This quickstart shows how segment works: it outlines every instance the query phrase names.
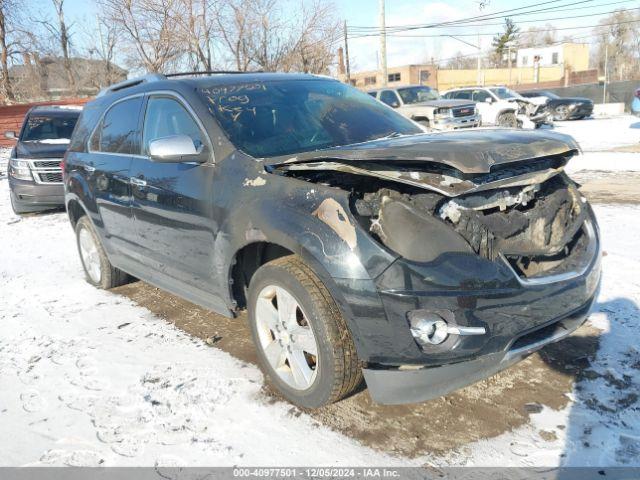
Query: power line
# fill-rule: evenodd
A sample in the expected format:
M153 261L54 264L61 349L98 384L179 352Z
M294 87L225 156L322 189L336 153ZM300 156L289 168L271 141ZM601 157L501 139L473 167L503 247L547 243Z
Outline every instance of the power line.
M625 24L635 23L640 22L640 20L628 20L630 21L625 21L602 24L573 27L566 27L547 29L543 29L537 30L538 33L558 31L583 29L586 28L594 28ZM435 38L450 37L450 34L425 34L405 35L392 33L386 35L395 38ZM504 32L494 32L490 33L461 33L454 35L460 37L476 37L477 35L486 36L493 36L500 35ZM354 35L349 38L355 39L376 36L379 34L363 34L359 35Z
M417 24L401 26L389 26L386 30L395 30L402 31L427 28L435 28L441 26L446 26L466 23L477 20L481 21L520 15L536 13L543 11L555 10L560 7L564 7L593 2L595 0L582 0L557 6L534 10L527 12L522 12L518 14L500 15L508 12L512 12L538 6L565 0L553 0L514 9L505 10L482 15L430 24ZM361 27L351 26L352 29L374 30L376 27L365 26Z
M588 14L559 17L542 18L538 19L522 20L515 22L518 25L525 23L537 23L561 20L609 15L620 12L622 13L630 11L640 11L640 7L638 8L634 8L610 10L605 12L600 12ZM504 23L488 23L486 24L475 24L453 25L447 26L447 28L462 28L477 27L500 26ZM632 0L623 0L627 2ZM393 33L389 33L389 35L393 35ZM365 32L361 32L363 35Z

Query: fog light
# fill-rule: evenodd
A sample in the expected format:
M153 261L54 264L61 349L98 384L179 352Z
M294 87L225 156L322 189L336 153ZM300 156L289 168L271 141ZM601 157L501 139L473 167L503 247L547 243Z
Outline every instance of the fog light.
M409 312L410 329L413 336L418 340L426 344L438 345L444 342L447 338L449 334L449 327L447 322L436 314L422 311Z

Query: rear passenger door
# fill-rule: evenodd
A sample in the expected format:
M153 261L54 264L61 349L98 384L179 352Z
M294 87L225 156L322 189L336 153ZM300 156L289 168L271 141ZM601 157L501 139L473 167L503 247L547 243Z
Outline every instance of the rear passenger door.
M141 141L139 126L139 117L144 98L140 95L117 101L106 110L89 140L89 157L84 167L88 174L88 180L95 195L98 211L103 223L102 233L109 239L104 245L115 256L122 255L131 256L136 241L131 212L131 191L129 179L129 172L133 156L139 154Z
M207 163L186 162L166 163L152 161L149 156L149 143L156 139L180 134L189 136L197 149L202 145L211 153L211 144L197 116L182 98L169 93L148 95L146 102L142 131L142 157L134 159L131 166L132 204L135 227L138 234L141 255L148 266L167 276L164 280L178 281L184 287L206 291L210 290L213 271L214 240L217 229L212 219L212 190L214 169L211 157Z

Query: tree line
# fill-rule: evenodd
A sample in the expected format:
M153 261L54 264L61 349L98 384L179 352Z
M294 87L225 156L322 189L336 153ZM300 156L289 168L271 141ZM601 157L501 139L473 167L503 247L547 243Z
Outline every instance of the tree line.
M70 95L78 95L81 85L89 85L99 88L111 83L122 75L119 64L133 73L211 70L268 71L297 71L311 73L328 73L341 35L340 23L335 15L335 5L326 0L93 0L95 18L88 18L85 25L69 21L69 5L63 0L40 0L27 8L22 0L0 0L0 94L9 103L20 97L36 97L44 95L41 87L46 62L53 58ZM17 66L21 68L19 77L11 74Z

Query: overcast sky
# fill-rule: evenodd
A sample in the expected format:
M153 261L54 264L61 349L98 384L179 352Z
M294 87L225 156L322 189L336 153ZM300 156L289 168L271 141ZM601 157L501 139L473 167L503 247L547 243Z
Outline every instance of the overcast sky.
M510 14L523 31L532 26L543 26L548 22L560 29L559 36L572 36L581 41L590 41L586 37L592 33L592 26L615 8L630 9L639 7L637 0L528 0L484 0L490 4L481 11L477 0L434 1L413 0L386 0L386 26L399 26L434 23L455 20L502 11L521 8L522 15ZM460 51L467 55L476 52L475 48L445 35L458 35L460 39L475 45L479 44L477 34L481 33L480 42L483 49L490 48L492 34L503 30L500 25L505 19L500 18L480 22L491 25L477 26L479 22L472 22L473 26L422 29L399 33L405 37L389 35L387 42L388 66L394 66L448 58ZM334 0L338 16L347 21L354 37L362 32L358 27L377 27L379 23L379 0ZM379 49L379 37L375 35L370 37L354 38L349 43L352 71L376 69ZM74 41L78 46L86 36L87 25L95 24L95 8L93 0L65 0L66 15L73 23ZM50 0L30 0L43 11L49 9L53 13ZM525 12L539 9L548 9L542 12L526 14ZM438 37L424 37L424 35L443 35Z

